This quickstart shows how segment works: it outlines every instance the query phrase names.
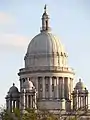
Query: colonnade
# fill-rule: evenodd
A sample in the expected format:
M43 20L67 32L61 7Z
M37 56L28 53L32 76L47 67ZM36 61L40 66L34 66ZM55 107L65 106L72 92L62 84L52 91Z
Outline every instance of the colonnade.
M39 95L38 98L43 98L43 99L47 98L52 99L59 99L63 98L67 99L71 99L71 94L73 90L73 78L65 77L54 77L56 76L51 77L47 76L43 77L42 76L35 79L36 84L36 88L38 92ZM29 78L24 78L20 79L20 92L23 86L24 81ZM46 82L47 80L47 84ZM46 90L47 89L49 90Z
M85 110L88 109L88 91L86 89L82 91L80 91L76 90L78 91L73 91L73 108L74 110L83 109Z
M21 109L32 108L36 108L36 91L29 91L25 90L27 91L23 90L23 92L21 92L20 100L21 102Z
M71 96L70 96L73 90L73 79L66 77L48 77L44 76L46 77L38 77L38 82L37 80L38 84L39 87L38 88L38 93L41 93L40 97L42 94L42 98L45 99L47 98L46 94L48 94L48 98L51 99L60 99L64 98L67 99L71 99ZM46 81L48 78L48 91L46 91L46 86L47 88L46 84Z
M71 100L71 96L70 96L73 90L73 78L68 77L64 77L48 76L39 76L34 78L33 77L34 82L36 86L35 86L37 93L37 98L41 100L52 100L56 99L59 100L63 99L67 100ZM22 95L21 99L20 97L22 104L23 102L23 108L21 109L24 109L28 107L31 108L35 107L36 108L35 102L36 98L36 92L33 93L33 91L24 91L22 92L23 85L25 81L26 80L28 79L32 81L31 79L33 78L23 78L21 79L20 80L21 97Z
M18 100L12 99L11 100L10 98L6 100L7 111L8 110L10 110L12 113L15 108L19 108L19 98Z

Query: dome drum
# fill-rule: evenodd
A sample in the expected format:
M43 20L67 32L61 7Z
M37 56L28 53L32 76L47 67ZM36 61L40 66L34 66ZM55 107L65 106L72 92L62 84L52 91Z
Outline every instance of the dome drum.
M67 72L65 73L70 73L74 75L75 74L73 69L69 67L68 69L68 67L64 67L52 66L42 66L44 67L40 66L38 67L34 67L24 68L20 69L18 74L19 76L23 74L34 73L41 72L42 73L46 71L47 73L47 71L50 72L56 72L54 73L59 72L62 73L60 72L64 73Z

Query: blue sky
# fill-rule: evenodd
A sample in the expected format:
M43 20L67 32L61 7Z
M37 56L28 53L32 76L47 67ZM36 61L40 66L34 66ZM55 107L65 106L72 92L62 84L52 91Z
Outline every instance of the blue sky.
M43 12L43 8L46 3L48 6L48 12L50 16L50 25L52 29L52 32L58 36L65 47L68 53L70 66L74 68L75 70L76 75L76 79L74 80L78 81L78 78L82 78L82 80L90 91L89 83L90 84L90 75L89 71L90 63L90 15L90 0L0 0L0 105L1 105L5 103L5 99L4 99L7 92L13 83L14 82L19 88L19 78L17 74L20 68L24 67L24 58L26 51L28 45L30 41L35 35L39 33L41 25L41 16Z

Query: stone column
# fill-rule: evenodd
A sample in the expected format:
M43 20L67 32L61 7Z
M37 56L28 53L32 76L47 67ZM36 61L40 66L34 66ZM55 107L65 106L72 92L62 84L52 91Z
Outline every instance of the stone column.
M37 109L37 105L36 96L37 92L36 94L37 91L35 89L35 96L34 97L35 101L34 99L35 103L34 102L35 109Z
M42 94L42 98L45 99L45 78L43 76L42 81L42 89L43 87Z
M30 104L31 108L33 107L32 104L33 106L32 102L33 104L32 96L31 94L30 98L31 104L30 102L31 106Z
M69 79L71 78L67 78L68 82L68 94L67 92L69 100L71 100L71 92L72 82L71 84L72 80Z
M50 81L49 88L50 99L52 99L52 77L50 77Z
M8 111L8 100L6 100L6 107Z
M62 85L62 98L64 99L65 98L64 95L64 78L63 76Z
M26 96L27 98L27 109L29 106L28 95Z
M57 96L57 89L56 82L57 84L56 78L55 76L54 79L54 97L56 100Z
M59 99L59 80L58 79L60 78L56 78L56 96L57 94L56 98Z
M73 78L69 78L70 80L70 95L72 93L73 89ZM71 98L72 98L72 97L71 96Z
M23 99L22 106L23 104L23 108L24 110L26 106L25 99L25 89L23 92Z
M20 100L19 104L21 111L22 109L22 92L20 95Z
M80 94L80 109L82 106L82 99Z
M61 100L62 96L62 77L60 77L59 80L59 97Z
M88 107L88 94L87 96L87 109Z
M63 76L62 83L62 98L61 102L62 104L62 109L66 109L66 105L65 96L65 89L64 85L65 87L64 82L64 78Z
M32 97L32 108L34 108L35 100L34 102L35 98L34 100L34 94Z
M35 77L36 85L37 97L38 99L39 95L38 90L39 92L38 85L38 79L39 78Z
M79 107L79 103L80 105L79 100L79 94L77 89L77 104L76 102L77 106L77 110Z

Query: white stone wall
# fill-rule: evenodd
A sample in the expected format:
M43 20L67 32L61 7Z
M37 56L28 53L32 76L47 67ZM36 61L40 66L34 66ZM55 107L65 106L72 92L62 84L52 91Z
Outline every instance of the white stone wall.
M52 110L56 109L60 109L61 107L61 103L58 101L40 101L42 102L38 102L38 106L41 110L42 108L45 109L54 109Z

